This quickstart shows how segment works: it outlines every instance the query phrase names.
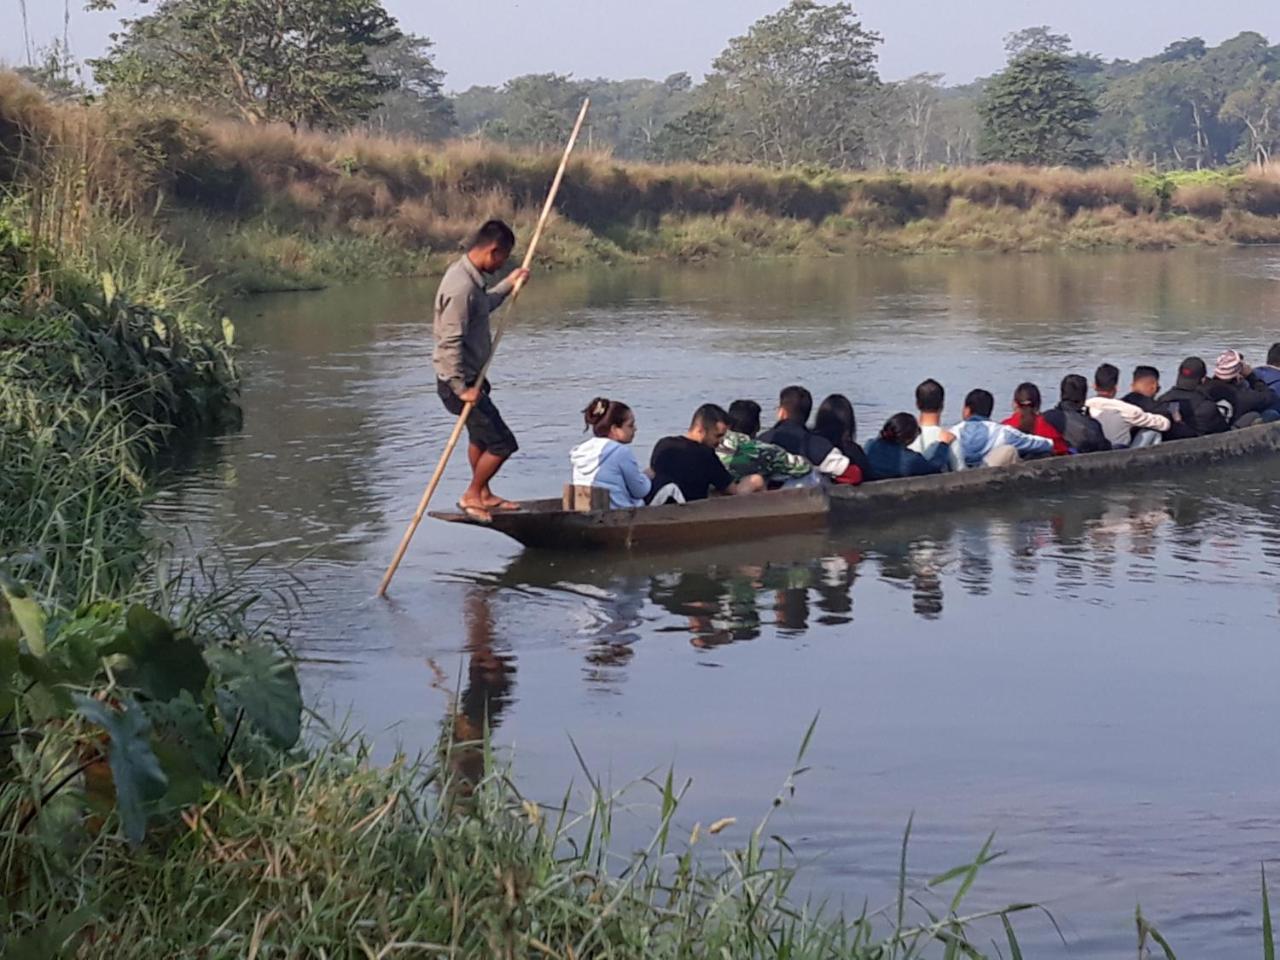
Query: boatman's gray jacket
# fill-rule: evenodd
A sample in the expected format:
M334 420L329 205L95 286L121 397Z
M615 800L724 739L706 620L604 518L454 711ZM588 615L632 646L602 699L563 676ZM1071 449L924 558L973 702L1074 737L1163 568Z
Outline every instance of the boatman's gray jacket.
M433 363L437 378L447 382L456 393L475 384L492 351L490 313L498 308L510 294L514 285L509 278L487 290L481 273L465 254L448 268L439 286L434 307L434 346Z

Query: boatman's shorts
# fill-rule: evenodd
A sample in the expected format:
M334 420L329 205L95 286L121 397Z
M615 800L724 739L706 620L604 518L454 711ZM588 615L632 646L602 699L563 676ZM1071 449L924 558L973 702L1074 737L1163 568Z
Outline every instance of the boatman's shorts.
M467 421L467 429L470 443L495 456L506 459L518 450L517 441L490 397L490 384L486 381L481 395ZM456 417L461 414L464 404L448 383L437 379L437 392L447 410Z

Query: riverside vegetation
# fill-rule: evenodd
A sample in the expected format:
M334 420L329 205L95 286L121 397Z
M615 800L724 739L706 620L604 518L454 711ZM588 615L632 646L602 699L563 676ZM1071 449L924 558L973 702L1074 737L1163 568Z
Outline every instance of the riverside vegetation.
M1029 905L965 914L960 910L980 868L996 857L988 845L965 867L919 883L908 879L904 848L898 898L885 909L848 918L790 898L795 859L763 822L716 864L697 826L686 844L677 841L674 820L684 788L671 776L657 786L661 811L651 844L624 857L613 850L612 819L625 801L592 781L585 814L541 807L522 797L482 744L442 743L440 755L373 766L364 744L316 722L302 746L304 711L294 662L267 627L253 622L253 599L200 570L166 575L162 548L143 532L156 451L183 440L236 425L238 415L233 323L217 320L207 297L143 210L166 186L139 173L163 168L122 152L122 140L90 139L104 117L88 111L57 117L50 128L2 124L0 224L0 625L0 951L6 958L228 956L599 956L906 957L930 944L975 955L973 924L983 920L1016 952L1011 916ZM132 145L175 128L163 117ZM789 797L798 766L773 806Z
M907 868L908 827L893 902L850 916L793 898L796 858L763 818L738 848L712 849L727 822L676 834L683 785L672 774L648 786L659 811L650 843L630 856L617 852L612 823L630 796L609 793L584 769L586 808L575 814L570 794L549 809L524 798L484 745L442 741L439 754L374 766L363 743L316 721L302 746L304 712L294 663L239 590L165 570L161 548L143 532L155 451L237 423L234 334L183 262L211 264L256 231L281 243L312 229L302 252L328 247L335 263L397 252L406 271L430 266L422 251L449 244L491 204L525 215L550 171L542 156L454 147L439 153L387 141L337 140L96 108L54 108L16 84L0 96L0 182L6 187L0 233L0 689L0 950L6 957L337 956L449 955L463 957L806 957L1021 956L1013 921L1032 905L964 911L978 872L998 856L989 841L971 862L933 878L914 879ZM558 258L650 254L697 225L756 219L804 241L872 182L886 211L914 203L910 178L777 174L734 168L661 172L591 157L580 166ZM1089 180L1012 171L971 171L970 191L988 177L991 210L1051 203L1084 209ZM400 215L411 191L423 202L423 235L361 232L359 215L334 240L331 201L385 195L388 219ZM1245 176L1213 185L1242 217L1274 188L1267 177ZM321 263L273 255L241 267L318 280L347 275ZM788 802L800 773L811 730L770 811ZM1168 182L1136 185L1130 188L1178 202ZM158 235L198 237L207 229L207 246L176 247ZM1139 939L1174 954L1140 915ZM310 207L288 197L308 188L324 199ZM1273 955L1264 883L1264 948ZM275 164L256 152L275 144Z
M430 144L361 132L327 133L180 115L155 107L51 104L14 74L0 75L0 137L12 153L36 150L82 167L89 192L112 203L172 243L186 264L221 291L260 292L391 276L428 274L440 269L476 222L501 215L528 231L557 161L555 154L475 142ZM1137 168L1051 169L995 165L916 173L836 171L817 167L777 170L755 166L635 163L589 152L574 160L562 191L557 228L548 236L544 263L556 266L662 258L686 260L761 255L824 255L856 251L916 252L965 250L1018 251L1117 246L1143 248L1280 241L1280 174L1259 167L1156 173Z

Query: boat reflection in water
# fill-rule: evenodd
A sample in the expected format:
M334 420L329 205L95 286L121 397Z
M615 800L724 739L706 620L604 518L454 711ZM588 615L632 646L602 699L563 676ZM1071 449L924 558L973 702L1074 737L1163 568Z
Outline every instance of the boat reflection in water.
M492 589L519 589L531 603L564 605L587 645L588 682L616 683L644 635L686 633L694 647L705 649L772 636L795 636L828 627L856 633L856 585L863 577L910 594L910 610L925 621L943 618L949 593L986 598L1001 576L1015 595L1047 594L1070 601L1118 582L1151 583L1162 567L1181 562L1213 563L1203 549L1246 550L1242 544L1215 544L1210 534L1214 513L1240 511L1243 505L1211 500L1200 493L1154 487L1144 491L1003 505L994 512L977 509L840 530L704 548L675 554L562 556L526 550L496 577L480 577ZM1261 546L1274 557L1280 549L1274 540Z

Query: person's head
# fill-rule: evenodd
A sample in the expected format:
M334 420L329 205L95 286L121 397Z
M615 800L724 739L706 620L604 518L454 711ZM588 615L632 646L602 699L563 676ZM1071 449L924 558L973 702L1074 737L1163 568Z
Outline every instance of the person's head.
M1266 359L1267 366L1280 367L1280 342L1276 342L1269 348Z
M901 412L889 418L880 431L880 439L886 442L903 447L909 446L920 434L920 428L917 420L911 413Z
M731 430L754 438L761 428L761 406L754 401L742 399L733 401L728 408L728 425Z
M856 441L856 418L853 406L848 398L841 394L832 394L823 400L818 409L814 424L814 432L824 437L839 448Z
M729 414L717 404L708 403L701 406L694 412L687 435L690 439L712 448L718 446L728 430Z
M1235 381L1244 376L1244 358L1237 350L1228 349L1219 356L1215 365L1214 374L1215 379L1226 381Z
M1177 380L1177 387L1184 389L1195 389L1202 385L1207 375L1207 368L1204 360L1196 356L1192 356L1185 359L1180 365Z
M1085 377L1072 374L1063 378L1060 389L1060 398L1063 403L1081 407L1087 398L1088 384Z
M1160 391L1160 374L1157 368L1147 365L1140 365L1134 368L1133 376L1132 391L1148 398L1154 398Z
M806 424L812 411L813 401L811 393L804 387L796 385L785 387L780 393L778 416L779 420L786 420Z
M1040 412L1042 404L1041 392L1036 384L1029 382L1025 382L1018 385L1013 396L1014 412L1018 419L1018 429L1025 433L1034 433L1037 417Z
M1119 381L1119 368L1109 363L1104 363L1098 367L1095 373L1094 384L1096 393L1102 397L1116 397Z
M925 380L918 385L915 392L917 410L923 414L940 414L943 410L945 399L945 391L942 384L931 378Z
M994 410L994 397L988 390L978 388L970 391L965 397L963 415L965 419L973 417L989 418Z
M632 443L636 432L636 421L633 411L624 403L599 397L592 401L583 412L585 423L597 438L605 438L626 444Z
M494 219L484 223L471 238L468 255L474 265L483 272L494 273L504 266L515 246L515 235L511 228L503 221Z

